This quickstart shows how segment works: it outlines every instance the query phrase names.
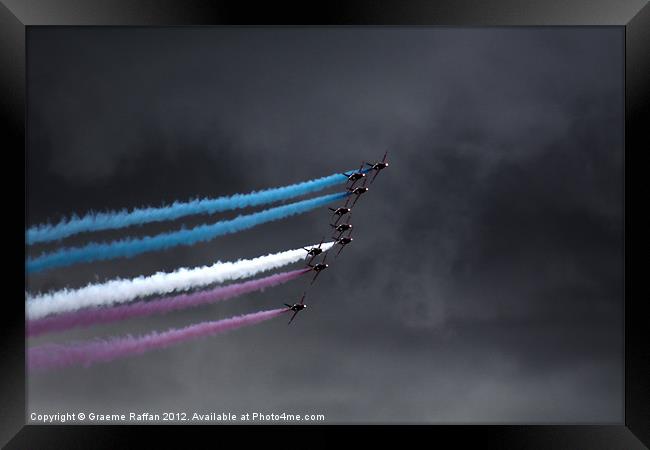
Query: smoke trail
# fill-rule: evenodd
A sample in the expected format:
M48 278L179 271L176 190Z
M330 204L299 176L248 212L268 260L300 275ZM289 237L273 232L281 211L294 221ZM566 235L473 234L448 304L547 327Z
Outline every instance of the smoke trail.
M90 309L28 321L27 328L27 336L35 336L51 332L64 330L76 327L86 327L99 323L105 323L155 314L163 314L173 311L226 300L252 292L276 286L293 280L310 271L310 269L299 269L245 282L196 293L182 295L150 301L141 301L136 303L108 308Z
M67 289L33 296L27 293L26 310L27 318L31 320L41 318L50 314L74 311L85 307L109 305L126 302L138 298L156 294L161 295L231 280L245 279L266 271L273 270L305 259L307 252L302 248L233 262L218 262L212 265L193 268L180 268L171 273L159 272L150 276L142 276L131 279L115 279L103 283L93 284L74 290ZM322 243L321 247L325 252L333 246L334 242ZM319 244L315 244L309 247L314 247Z
M43 370L78 365L89 366L94 363L101 362L106 362L119 358L144 353L148 351L167 347L187 340L210 336L239 328L256 324L277 317L286 312L287 308L282 308L243 315L217 321L204 322L179 329L173 329L160 333L153 333L138 337L130 336L110 339L81 342L67 345L47 344L27 349L29 370Z
M241 231L269 222L300 214L346 197L350 192L344 192L314 198L272 208L247 215L241 215L231 220L201 225L191 229L186 229L135 239L131 238L104 243L91 243L82 247L64 248L55 252L43 254L36 258L28 260L26 264L27 273L32 273L54 268L68 266L79 263L135 256L143 253L165 249L180 245L192 245L199 242L211 240L216 237Z
M291 185L248 193L210 199L206 198L185 202L175 202L169 206L144 208L100 213L91 213L80 217L76 216L66 219L54 225L47 224L39 225L29 228L26 233L26 240L28 244L58 240L78 233L123 228L135 225L176 219L190 215L199 214L210 214L272 203L293 198L315 192L344 182L348 179L343 174L335 174L328 176ZM362 171L368 172L369 168Z

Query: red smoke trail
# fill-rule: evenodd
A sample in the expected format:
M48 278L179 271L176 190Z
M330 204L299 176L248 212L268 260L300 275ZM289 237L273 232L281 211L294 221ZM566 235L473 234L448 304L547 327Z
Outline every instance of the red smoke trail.
M163 348L189 340L219 334L246 326L254 325L279 316L286 312L288 308L282 308L243 315L217 321L205 322L178 329L173 329L160 333L155 332L150 334L138 337L124 337L105 340L88 341L67 345L47 344L40 346L29 348L27 357L29 370L44 370L77 365L89 366L94 363L111 361L118 358L145 353L151 350Z
M111 322L156 314L163 314L169 312L225 300L252 292L276 286L293 280L310 271L310 269L299 269L241 283L218 287L210 290L147 301L141 301L131 304L105 308L95 308L66 313L27 321L27 335L32 336L79 327L87 327L94 324Z

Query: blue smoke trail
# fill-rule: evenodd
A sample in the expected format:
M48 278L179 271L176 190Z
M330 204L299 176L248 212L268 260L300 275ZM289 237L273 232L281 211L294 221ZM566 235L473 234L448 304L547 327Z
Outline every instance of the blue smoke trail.
M176 219L193 214L212 214L225 211L268 204L297 197L324 189L347 181L346 177L340 173L287 186L248 193L210 199L199 199L187 202L175 202L169 206L142 208L129 211L125 210L113 212L97 213L91 213L82 217L74 216L69 219L65 219L55 225L45 224L29 228L26 233L26 240L28 245L61 239L79 233L123 228L135 225ZM368 168L361 172L368 172Z
M69 266L79 263L133 256L144 253L168 248L181 245L192 245L199 242L210 240L218 236L234 233L266 223L309 211L350 195L348 191L314 198L272 208L247 215L240 215L231 220L221 221L211 224L200 225L191 229L187 229L134 239L130 238L106 243L91 243L81 247L64 248L54 252L43 254L26 262L26 273L32 273L59 267Z

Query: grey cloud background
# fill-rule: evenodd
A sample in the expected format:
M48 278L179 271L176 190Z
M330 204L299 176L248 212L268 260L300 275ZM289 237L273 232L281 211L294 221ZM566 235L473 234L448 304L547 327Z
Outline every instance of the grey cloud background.
M399 28L161 28L35 28L28 34L28 221L33 225L72 213L156 204L202 196L216 196L296 182L357 166L390 150L390 165L354 210L355 240L309 293L310 309L288 328L283 320L109 364L28 377L29 411L94 410L121 412L133 410L320 412L332 422L416 422L437 423L526 422L619 423L623 416L623 239L623 31L616 28L521 28L499 29ZM328 230L325 209L192 247L46 272L27 279L30 291L82 285L90 281L132 276L277 251L319 241ZM309 280L209 307L51 336L57 341L158 330L273 307L300 295ZM169 223L132 229L133 234L150 234L171 228ZM173 229L220 219L203 216L173 223ZM70 246L88 241L90 235L66 240ZM92 239L112 239L123 233L100 233Z

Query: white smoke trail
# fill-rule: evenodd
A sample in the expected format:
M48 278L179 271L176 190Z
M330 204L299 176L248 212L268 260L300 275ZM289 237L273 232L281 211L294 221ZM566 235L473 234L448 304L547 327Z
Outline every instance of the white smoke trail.
M115 279L103 283L93 284L74 290L66 289L45 294L31 295L27 293L26 312L28 320L38 319L52 314L73 311L86 307L103 306L126 302L137 298L155 294L166 294L230 280L244 279L266 271L273 270L304 259L308 255L304 248L274 253L251 259L239 260L232 262L218 262L210 266L203 266L195 268L180 268L171 273L159 272L149 276L142 276L131 279ZM333 246L334 242L322 243L321 248L325 251ZM309 247L317 247L317 243Z

